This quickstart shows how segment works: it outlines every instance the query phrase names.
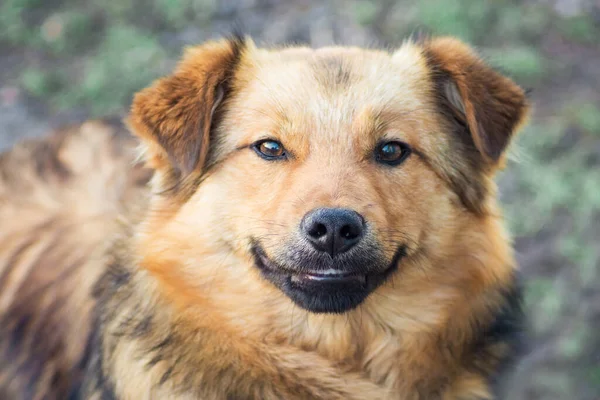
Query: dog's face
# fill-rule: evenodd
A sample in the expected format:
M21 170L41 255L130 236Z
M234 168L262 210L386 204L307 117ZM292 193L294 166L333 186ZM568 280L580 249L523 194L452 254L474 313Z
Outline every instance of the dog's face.
M268 287L275 287L304 309L318 313L345 312L359 305L400 269L413 269L418 277L418 257L450 257L454 238L465 219L489 213L490 179L502 162L503 151L527 110L522 89L486 66L460 42L441 38L421 45L406 44L394 53L348 48L262 50L240 40L210 43L190 51L174 75L164 79L137 95L130 120L133 130L146 142L149 164L157 170L154 189L162 192L154 201L155 213L146 231L160 231L161 240L155 242L153 256L163 259L185 279L191 291L201 280L214 279L242 287L259 273ZM221 259L232 257L242 262L231 263Z

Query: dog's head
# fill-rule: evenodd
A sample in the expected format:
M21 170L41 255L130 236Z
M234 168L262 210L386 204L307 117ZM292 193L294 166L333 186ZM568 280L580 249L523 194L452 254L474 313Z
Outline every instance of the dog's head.
M462 229L494 212L493 174L502 166L506 147L527 113L524 90L486 65L467 46L451 38L434 39L419 44L407 43L394 52L335 47L316 50L296 47L268 50L256 48L250 40L237 39L212 42L190 49L174 73L136 95L128 123L145 145L147 162L157 171L153 181L154 199L141 235L144 246L142 264L171 282L172 289L190 294L210 290L209 285L221 285L249 297L271 296L274 286L303 308L313 312L344 312L357 306L400 270L412 269L411 286L430 279L433 262L419 266L419 257L442 263L452 255Z

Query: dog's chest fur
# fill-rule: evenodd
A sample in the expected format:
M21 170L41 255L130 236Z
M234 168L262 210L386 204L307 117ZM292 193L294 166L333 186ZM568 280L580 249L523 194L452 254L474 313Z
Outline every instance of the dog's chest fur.
M450 335L467 334L451 331L458 328L444 320L449 329L440 331L430 324L429 332L422 327L433 322L433 316L420 315L421 329L415 330L413 321L401 321L411 316L398 313L395 325L360 313L338 316L312 315L296 318L290 313L289 325L274 323L261 337L244 335L220 319L218 313L203 312L207 322L199 324L189 323L199 315L182 313L163 303L159 296L152 296L156 287L149 277L132 272L126 261L117 256L95 288L98 303L95 327L88 348L89 363L80 398L116 399L123 398L152 398L203 399L240 398L257 399L280 398L349 398L349 393L318 383L321 364L312 369L302 364L313 357L328 360L324 367L333 369L338 378L348 375L348 380L359 378L375 383L367 398L398 399L487 399L488 384L499 376L491 373L509 349L505 346L514 341L519 333L519 294L517 289L502 295L515 300L505 307L468 342L456 341ZM253 375L252 363L274 374L266 383ZM308 392L304 385L314 379ZM297 385L292 382L298 378L305 381ZM413 327L413 331L402 329L403 325Z

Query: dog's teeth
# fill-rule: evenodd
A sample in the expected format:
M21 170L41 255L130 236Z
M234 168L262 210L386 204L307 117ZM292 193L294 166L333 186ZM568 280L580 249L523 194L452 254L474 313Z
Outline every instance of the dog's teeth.
M343 271L332 269L327 269L329 270L321 271L317 274L322 275L343 275L344 273Z

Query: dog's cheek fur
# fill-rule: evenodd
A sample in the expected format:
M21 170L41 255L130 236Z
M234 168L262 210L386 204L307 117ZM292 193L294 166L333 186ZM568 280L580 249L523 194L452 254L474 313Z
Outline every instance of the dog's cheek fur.
M438 38L423 43L423 52L429 68L439 114L443 117L443 123L452 135L450 157L444 166L448 178L463 202L470 210L480 213L485 210L484 199L494 195L491 179L497 169L503 167L506 150L514 135L526 121L529 107L524 90L508 78L500 74L488 65L465 44L453 38ZM463 160L457 162L457 156Z

